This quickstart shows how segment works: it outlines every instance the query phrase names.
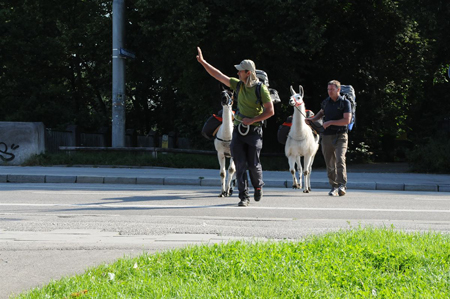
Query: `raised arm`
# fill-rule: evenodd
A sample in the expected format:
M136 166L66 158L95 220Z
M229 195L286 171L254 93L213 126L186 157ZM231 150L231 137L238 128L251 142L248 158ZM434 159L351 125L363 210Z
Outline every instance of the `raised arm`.
M214 67L205 61L203 57L201 49L197 46L198 54L196 57L198 61L212 77L213 77L228 87L230 87L230 78Z

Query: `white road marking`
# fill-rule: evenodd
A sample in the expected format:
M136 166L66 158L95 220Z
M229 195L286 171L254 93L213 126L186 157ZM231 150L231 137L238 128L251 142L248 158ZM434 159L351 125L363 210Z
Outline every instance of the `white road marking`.
M426 198L428 197L420 198L413 198L414 200L418 200L433 201L450 201L450 196L446 197L438 198Z
M148 205L132 204L134 205L126 204L100 204L96 203L92 204L44 204L22 203L0 203L0 206L16 206L39 207L98 207L121 208L145 208L152 209L157 208L161 209L166 208L166 209L175 208L201 208L224 209L241 209L242 211L250 209L267 210L289 210L312 211L344 211L367 212L398 212L421 213L450 213L450 210L436 210L392 209L380 209L358 208L317 208L295 207L263 207L251 206L243 208L242 207L238 207L234 204L205 205Z
M164 196L168 196L176 194L185 194L184 190L175 190L168 192L167 191L163 192L159 192L159 190L153 190L123 191L119 192L115 191L100 191L96 192L88 191L34 191L30 193L37 194L62 195L116 195L120 195L129 196L135 194L141 194L145 193L145 194L149 195L148 191L152 191L151 195L155 195L155 194ZM191 192L188 196L197 195L202 195L206 192Z

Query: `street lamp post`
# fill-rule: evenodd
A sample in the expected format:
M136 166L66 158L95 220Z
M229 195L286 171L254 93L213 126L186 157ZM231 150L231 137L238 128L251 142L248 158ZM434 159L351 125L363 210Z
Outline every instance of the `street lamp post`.
M112 39L113 40L112 45L112 147L125 147L125 102L126 98L125 89L125 59L120 52L123 47L124 43L125 0L113 0L113 11L112 30L113 34Z

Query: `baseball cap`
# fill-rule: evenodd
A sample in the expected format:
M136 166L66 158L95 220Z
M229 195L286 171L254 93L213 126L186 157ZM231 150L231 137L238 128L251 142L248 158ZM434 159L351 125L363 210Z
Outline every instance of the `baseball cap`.
M245 59L247 60L243 60L239 65L235 65L236 69L240 71L245 70L255 72L256 70L255 63L251 60Z

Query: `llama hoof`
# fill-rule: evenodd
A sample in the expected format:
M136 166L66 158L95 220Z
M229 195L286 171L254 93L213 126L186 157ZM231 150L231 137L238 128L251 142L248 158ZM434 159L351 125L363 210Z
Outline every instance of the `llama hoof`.
M233 192L233 189L230 189L227 196L230 196L228 197L232 196Z
M306 189L307 190L303 190L303 193L310 193L310 190Z
M223 193L220 193L218 197L226 197L226 193L225 192L221 192Z

